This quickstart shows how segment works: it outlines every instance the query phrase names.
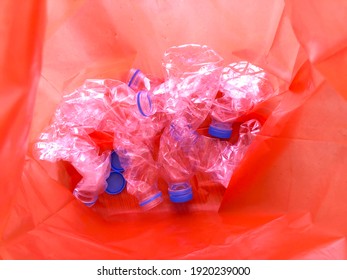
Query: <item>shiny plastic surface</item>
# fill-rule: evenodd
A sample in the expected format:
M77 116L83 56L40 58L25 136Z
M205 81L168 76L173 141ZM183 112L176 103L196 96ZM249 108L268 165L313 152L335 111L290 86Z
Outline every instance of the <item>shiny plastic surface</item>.
M239 134L237 142L233 144L227 141L222 141L218 139L204 136L205 135L199 135L196 141L194 149L194 155L198 162L198 166L197 171L206 174L205 179L209 180L213 183L218 183L222 185L226 188L228 187L230 180L235 170L240 164L257 134L259 134L261 127L259 120L251 119L241 124L238 132Z
M65 96L55 112L52 122L39 137L35 143L33 149L33 156L38 160L44 160L52 162L56 162L62 160L69 162L82 177L74 189L73 193L76 198L82 202L89 205L95 203L98 198L105 190L107 185L106 180L110 172L110 150L101 154L98 147L89 136L89 133L100 129L100 125L110 109L110 98L108 90L96 81L87 81L84 85L73 92ZM101 130L107 130L102 124Z
M0 225L0 258L7 259L346 259L347 209L346 168L347 164L346 113L347 74L346 55L346 1L305 1L293 0L235 1L224 0L202 1L197 6L194 0L180 1L46 1L33 0L23 1L4 0L0 2L1 41L0 46L0 99L2 106L0 117L1 168ZM209 46L220 54L228 65L237 56L254 64L282 79L280 88L285 91L280 98L260 105L252 114L263 117L263 125L232 177L228 189L206 183L198 175L194 187L195 197L189 206L163 204L144 214L136 206L138 202L124 191L117 197L101 195L93 208L86 207L74 199L71 189L80 178L62 163L40 163L33 159L31 153L33 141L48 124L64 92L71 92L89 78L112 78L125 81L129 69L135 65L145 73L161 74L161 55L168 47L192 42Z
M175 118L165 130L161 136L159 149L158 162L161 168L161 175L165 180L168 186L168 191L170 195L170 199L176 203L175 199L172 199L178 191L189 190L189 195L191 192L191 185L190 181L196 172L198 162L196 157L195 148L196 142L198 138L196 131L192 130L190 124L187 119L183 117ZM186 198L188 199L179 202L185 202L191 200L192 196Z
M115 95L112 102L113 113L115 117L115 121L113 126L114 132L114 151L118 154L120 163L124 170L124 176L127 182L127 191L132 195L136 197L140 205L146 210L158 205L162 200L158 186L158 170L157 165L153 158L154 141L158 131L157 125L151 118L147 118L139 112L137 104L137 94L123 83L121 86L113 89Z
M159 170L157 163L154 161L151 148L147 146L144 140L140 140L134 141L136 135L132 135L127 133L123 133L115 137L121 137L116 139L117 143L115 150L119 156L120 162L124 169L124 176L127 182L127 191L132 195L136 197L140 205L145 210L147 210L158 205L162 201L161 192L158 188Z
M223 69L220 81L220 90L223 95L214 100L211 112L211 117L210 134L220 138L231 138L227 135L232 133L232 125L239 117L248 113L258 104L274 96L279 92L275 90L275 86L270 80L271 75L267 73L262 69L246 61L241 61L239 62L234 62Z
M145 90L150 91L151 90L162 82L160 79L155 77L146 75L139 69L131 68L129 72L127 80L127 84L130 88L136 92L138 92L142 90Z
M165 112L169 114L174 114L173 118L180 117L186 118L190 124L192 129L195 130L203 123L209 112L218 90L221 71L222 71L223 59L217 52L205 45L188 44L186 45L174 46L165 51L162 64L166 72L165 90L169 95L165 105Z

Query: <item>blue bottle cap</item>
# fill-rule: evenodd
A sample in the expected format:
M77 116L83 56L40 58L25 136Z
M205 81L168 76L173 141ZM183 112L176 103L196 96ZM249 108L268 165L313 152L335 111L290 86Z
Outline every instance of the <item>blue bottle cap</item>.
M175 203L184 203L189 201L192 200L193 196L193 193L192 192L185 195L181 196L170 196L170 200Z
M123 172L124 172L124 168L122 167L118 156L116 152L114 150L111 154L111 167L112 171Z
M125 188L126 182L126 181L122 174L116 171L112 171L106 181L107 183L107 187L105 191L107 193L112 195L119 194Z
M210 125L208 131L208 133L212 136L223 139L228 139L230 138L232 133L232 129L224 129L215 127Z
M170 186L168 191L169 195L171 201L175 203L182 203L190 201L193 197L193 193L192 188L190 184L186 182L182 183L174 184Z

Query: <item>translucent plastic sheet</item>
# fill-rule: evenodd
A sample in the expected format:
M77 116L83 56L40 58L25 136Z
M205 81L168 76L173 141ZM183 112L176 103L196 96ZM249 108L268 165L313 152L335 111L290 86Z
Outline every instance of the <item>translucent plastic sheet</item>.
M44 1L4 1L0 5L1 40L0 47L0 98L2 106L0 117L1 170L0 223L0 257L4 259L193 259L346 259L347 178L346 174L347 158L346 52L347 32L345 22L345 1L279 1L275 0L253 1L201 1L198 6L195 1ZM45 163L34 161L30 152L33 141L48 124L62 96L78 87L87 79L113 78L126 81L129 68L136 67L155 76L162 76L160 56L168 47L186 43L205 44L216 50L228 64L236 59L247 60L281 79L280 89L285 93L256 107L248 118L257 117L262 123L262 129L255 138L240 165L234 173L227 189L219 185L208 185L202 176L196 176L194 188L196 199L189 204L177 207L166 203L151 212L143 213L138 209L135 199L125 193L118 197L100 196L98 203L90 209L77 201L72 194L73 187L80 179L72 167L63 163ZM109 134L93 135L103 147L111 144Z

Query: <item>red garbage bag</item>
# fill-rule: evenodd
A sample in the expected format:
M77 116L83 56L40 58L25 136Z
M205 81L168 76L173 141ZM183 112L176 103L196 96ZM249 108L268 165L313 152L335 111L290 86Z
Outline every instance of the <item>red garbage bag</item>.
M239 1L219 0L197 2L192 0L182 2L172 1L93 1L89 0L69 1L38 0L20 1L5 0L0 3L1 42L0 47L0 99L2 106L0 117L1 168L0 225L0 258L5 259L346 259L347 176L345 171L347 164L346 80L347 66L347 31L344 14L347 4L341 0L332 2L288 0ZM88 78L109 78L125 80L128 70L133 66L161 78L161 55L168 47L187 43L206 44L218 52L229 64L236 58L249 61L279 78L282 95L256 108L251 115L263 121L263 127L234 173L227 189L218 185L204 184L204 178L196 175L193 201L182 206L165 203L149 212L142 212L133 197L124 192L118 196L101 195L98 201L91 209L77 201L72 194L73 185L81 179L73 168L64 162L53 163L35 161L31 153L32 145L39 134L48 124L62 96L80 85ZM111 135L96 135L97 142L106 147Z

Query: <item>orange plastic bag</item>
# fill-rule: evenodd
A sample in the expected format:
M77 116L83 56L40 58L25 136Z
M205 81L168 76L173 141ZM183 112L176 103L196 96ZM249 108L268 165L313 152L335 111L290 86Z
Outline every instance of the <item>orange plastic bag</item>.
M346 79L347 65L346 54L347 34L344 13L347 4L343 1L280 1L274 0L252 1L175 1L49 1L33 0L24 2L5 0L0 5L1 38L0 49L0 98L2 106L0 122L1 163L0 230L0 258L8 259L346 259L347 177L345 171L347 164ZM168 47L185 43L196 43L210 45L229 63L236 57L250 61L280 78L284 92L281 98L263 104L253 114L264 121L263 128L233 176L227 190L219 186L203 185L203 178L196 177L196 197L191 204L177 206L167 203L149 212L140 212L133 198L124 193L117 197L103 196L93 208L87 208L72 197L71 189L78 176L71 168L63 163L53 164L33 160L30 152L33 141L47 124L63 94L78 86L87 78L111 78L124 80L127 72L134 65L145 72L160 76L160 55ZM98 135L100 143L106 143L108 139Z

